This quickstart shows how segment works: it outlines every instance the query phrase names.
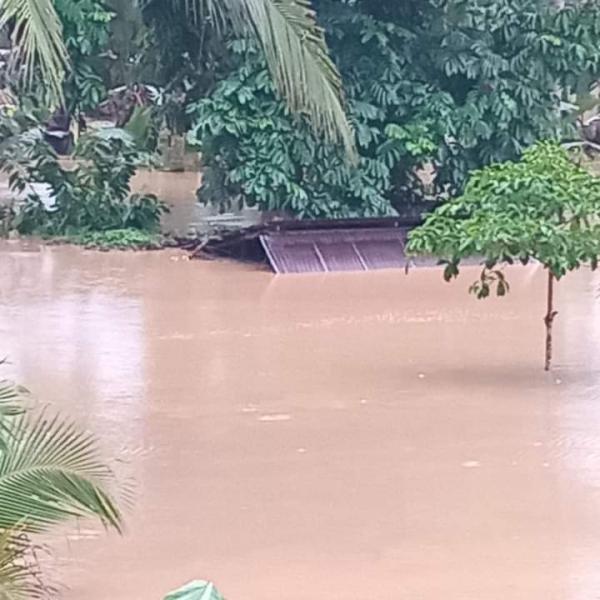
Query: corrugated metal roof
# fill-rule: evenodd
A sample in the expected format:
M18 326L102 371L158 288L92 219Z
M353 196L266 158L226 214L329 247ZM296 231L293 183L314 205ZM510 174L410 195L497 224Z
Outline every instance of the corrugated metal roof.
M284 231L268 231L260 235L260 240L269 261L275 272L284 273L346 271L363 271L390 268L404 268L407 261L404 252L404 248L408 227L395 227L381 228Z
M408 261L405 256L404 247L408 231L422 222L420 218L409 216L399 217L326 220L277 220L218 235L197 246L192 255L199 258L221 257L267 264L277 273L321 272L332 271L364 271L389 268L404 268ZM410 262L416 264L436 264L434 259L421 259Z

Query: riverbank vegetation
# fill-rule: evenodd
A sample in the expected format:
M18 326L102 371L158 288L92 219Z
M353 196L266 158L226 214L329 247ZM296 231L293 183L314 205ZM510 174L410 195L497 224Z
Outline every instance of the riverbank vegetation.
M274 86L290 111L301 112L322 138L343 147L347 160L353 161L355 145L344 107L339 74L328 53L322 29L316 25L314 12L306 1L281 3L276 0L229 0L215 4L202 2L144 3L143 8L135 3L63 0L56 3L40 0L31 3L15 2L0 8L12 46L5 68L4 79L7 102L4 107L5 121L14 120L30 104L39 112L54 110L45 120L43 131L32 123L16 141L11 130L0 134L5 149L0 167L9 177L11 192L27 196L14 204L14 210L3 208L3 229L68 239L104 235L104 246L117 236L119 246L137 244L136 236L114 233L125 230L140 232L142 247L154 246L161 215L166 208L156 197L129 194L129 181L142 159L155 152L159 131L184 134L187 104L180 101L182 89L201 88L202 74L168 68L168 62L179 65L213 64L210 45L224 47L231 36L251 37L261 50ZM84 133L88 119L110 118L120 130ZM62 169L56 154L67 154L81 162L74 169ZM183 26L189 31L172 48L161 35L177 37ZM129 25L140 28L133 38L127 35ZM34 186L42 186L49 197L44 200ZM144 74L151 82L137 79Z
M101 233L114 230L132 229L147 234L157 234L160 224L160 217L168 209L155 195L130 194L130 182L143 158L132 137L126 131L114 128L87 133L80 137L72 153L75 163L71 166L62 166L57 155L44 139L42 127L32 114L21 112L6 116L0 116L0 135L4 139L0 151L0 168L7 174L11 188L23 196L13 220L13 227L20 233L47 236L80 236L92 232ZM40 187L45 197L39 193Z
M538 0L498 1L433 0L393 3L370 0L315 0L314 5L321 30L308 3L273 0L231 0L216 4L202 1L165 3L152 0L139 6L125 0L61 0L53 6L59 34L50 29L44 43L54 54L54 59L36 63L32 45L24 63L29 76L6 78L6 86L21 108L25 99L40 109L61 106L58 114L67 124L69 154L102 153L109 142L101 135L85 133L84 126L96 119L109 119L120 131L120 141L111 141L110 155L133 171L160 148L159 140L185 134L189 146L201 152L203 176L200 198L223 211L249 205L274 213L305 218L389 215L404 211L407 206L446 200L461 193L471 171L489 164L518 158L524 149L542 139L577 140L580 113L596 106L593 92L600 73L600 10L594 2L579 2L559 7ZM18 230L64 236L66 226L88 231L130 228L152 233L164 208L157 199L136 199L120 191L110 202L111 188L81 168L77 178L90 180L86 207L99 207L91 222L64 212L51 217L30 201L15 223ZM14 181L16 191L25 178L37 184L40 177L38 162ZM72 174L54 168L53 186L67 188ZM42 43L34 24L28 35L31 44ZM46 156L48 171L52 160L40 141L35 151ZM74 204L57 196L57 205ZM100 178L112 177L104 168Z
M193 122L190 138L201 149L205 168L201 197L228 208L233 200L249 203L270 211L281 211L303 217L338 217L383 215L424 200L443 200L461 193L470 171L485 165L517 158L525 148L542 139L575 139L578 109L598 76L600 12L596 4L581 2L558 9L552 3L533 0L503 1L470 0L381 2L377 0L319 0L315 4L343 79L348 112L355 130L359 159L357 165L346 162L340 149L325 143L280 101L270 82L263 57L251 40L230 41L225 72L208 95L189 105Z

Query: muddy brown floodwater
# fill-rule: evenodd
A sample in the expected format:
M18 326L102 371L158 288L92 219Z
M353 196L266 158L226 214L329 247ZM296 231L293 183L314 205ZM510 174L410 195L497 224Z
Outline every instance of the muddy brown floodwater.
M589 600L600 595L600 317L599 278L584 269L559 284L555 371L543 373L543 275L539 267L510 269L512 291L506 299L479 302L465 294L474 271L468 269L455 284L445 284L435 268L399 273L279 276L230 263L186 261L178 253L105 253L4 242L0 247L0 354L9 356L12 364L4 371L102 437L105 448L127 464L138 484L124 537L85 529L57 546L65 600L160 600L166 591L193 578L211 578L230 600Z

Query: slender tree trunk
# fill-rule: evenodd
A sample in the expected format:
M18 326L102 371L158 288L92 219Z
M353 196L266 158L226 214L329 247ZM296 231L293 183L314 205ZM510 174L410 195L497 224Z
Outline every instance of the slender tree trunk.
M547 312L544 321L546 328L545 359L545 370L547 371L550 369L552 357L552 329L553 321L557 313L553 308L554 283L555 277L549 269L548 272L547 297Z

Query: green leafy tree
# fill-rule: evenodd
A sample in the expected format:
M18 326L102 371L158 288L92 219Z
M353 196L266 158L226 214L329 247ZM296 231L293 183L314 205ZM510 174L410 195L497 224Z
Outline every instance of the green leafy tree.
M236 40L230 45L233 55L242 57L239 69L219 84L211 96L200 100L189 107L195 122L188 139L198 146L203 155L203 182L199 197L226 210L238 204L255 205L266 211L284 211L307 218L381 215L391 212L391 207L381 192L390 181L390 167L382 160L362 154L357 168L346 160L343 151L324 142L306 122L294 118L285 104L278 99L261 54L250 40ZM349 109L351 116L354 110L351 102Z
M434 39L432 49L422 48L424 60L433 60L435 81L452 97L455 108L450 116L448 131L438 157L438 178L440 183L460 192L469 172L484 165L518 158L524 149L543 139L569 138L575 136L574 115L563 110L564 102L588 87L600 75L600 48L595 40L600 30L600 7L596 2L556 3L540 0L501 0L490 2L483 0L456 0L445 5Z
M451 99L431 86L411 80L417 67L411 61L410 48L414 35L402 26L377 21L345 3L319 4L319 15L328 27L330 45L344 77L349 116L355 130L359 159L356 164L349 164L340 148L333 146L314 134L309 124L291 112L278 97L270 81L264 60L251 40L235 40L229 45L235 69L215 87L212 94L188 107L196 121L188 138L199 147L203 158L204 174L200 197L225 209L238 200L271 211L284 211L304 218L390 215L394 206L422 200L426 194L417 170L431 160L443 137L443 118L451 109Z
M411 255L435 255L444 263L444 278L447 282L458 276L460 263L465 258L482 257L483 265L479 278L469 289L479 298L487 298L495 288L497 296L504 296L510 289L501 265L517 261L525 264L532 260L538 261L547 269L548 279L547 296L545 370L550 369L552 354L552 326L556 313L553 302L554 282L584 264L596 269L600 255L600 180L572 161L564 148L553 142L542 142L525 151L521 160L489 166L471 174L463 194L438 208L426 218L424 224L410 233L407 250Z
M352 129L348 124L342 101L343 96L341 78L328 50L323 29L317 24L316 15L309 0L197 0L190 2L185 0L186 5L193 4L219 27L229 24L237 34L253 34L260 44L274 84L292 112L306 114L315 131L320 132L326 140L339 142L351 156L354 152L354 141Z
M583 3L558 9L551 2L532 0L447 0L405 0L398 2L375 0L319 0L315 3L333 55L342 75L349 116L355 130L359 160L355 168L344 163L341 153L314 136L309 126L283 105L269 84L266 67L259 52L234 41L227 74L208 96L189 108L196 120L191 139L199 145L208 171L199 197L224 206L233 198L270 210L279 209L304 217L382 214L432 196L444 198L461 192L468 172L483 165L517 158L524 149L538 140L574 136L573 121L566 118L563 100L600 73L600 55L595 32L600 30L600 12L597 4ZM423 166L431 172L430 178L422 178Z
M69 69L63 85L66 109L72 114L90 110L96 107L106 94L103 78L104 61L101 55L107 50L108 46L111 22L115 14L107 9L105 4L99 0L55 0L55 7L62 25L62 32L69 59Z

